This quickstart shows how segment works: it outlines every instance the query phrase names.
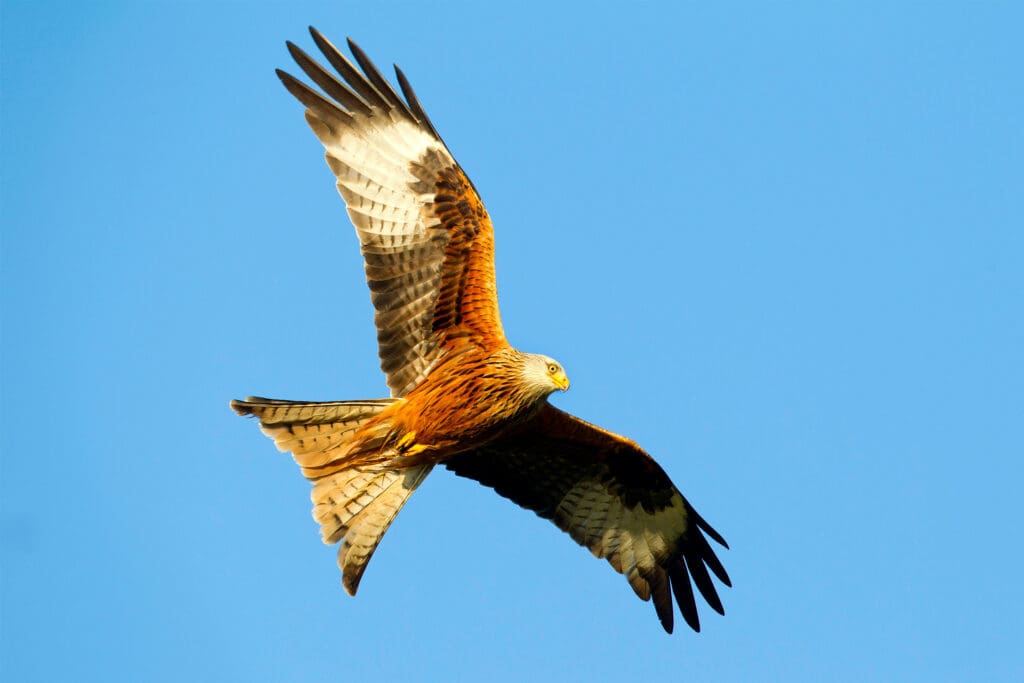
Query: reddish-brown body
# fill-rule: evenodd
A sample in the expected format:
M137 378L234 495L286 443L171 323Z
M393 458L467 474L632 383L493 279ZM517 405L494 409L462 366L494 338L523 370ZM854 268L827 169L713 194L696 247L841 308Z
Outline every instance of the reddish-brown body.
M545 396L531 393L520 378L521 353L507 346L488 353L476 346L468 345L445 356L420 385L365 426L356 437L357 442L362 436L373 451L360 453L360 447L354 445L350 455L356 460L368 459L379 462L382 455L400 468L429 462L439 462L452 455L474 449L501 437L535 415L545 402ZM387 437L383 450L374 440L385 429Z
M651 600L666 631L673 628L673 594L689 626L699 629L693 585L716 611L724 613L709 571L729 586L729 578L703 534L724 545L724 539L693 510L658 464L632 441L566 414L547 403L547 395L570 386L561 365L546 356L522 353L509 347L500 321L495 280L493 227L479 195L436 131L400 70L401 97L357 46L349 44L361 71L314 29L313 39L337 74L333 74L289 42L293 57L322 93L284 72L278 72L286 88L307 107L306 120L325 146L326 156L359 238L374 309L381 363L392 397L384 399L314 403L255 398L231 402L238 414L258 416L262 430L293 456L312 483L313 513L326 543L341 543L338 554L345 589L353 595L378 543L411 494L437 464L478 482L550 520L625 576L640 599Z

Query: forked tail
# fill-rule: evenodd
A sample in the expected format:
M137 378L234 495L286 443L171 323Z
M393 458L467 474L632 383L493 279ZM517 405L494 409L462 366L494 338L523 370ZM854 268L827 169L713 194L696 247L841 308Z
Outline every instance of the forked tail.
M386 428L368 433L359 430L390 405L394 399L316 403L306 403L251 397L243 401L232 401L231 406L238 414L258 417L263 432L273 439L281 451L290 452L314 486L312 492L313 516L321 526L322 540L329 545L344 539L338 553L338 563L343 575L343 584L349 595L355 595L362 575L379 542L409 497L432 469L430 464L401 469L391 468L384 464L348 464L348 456L354 452L364 453L369 449L384 449L387 438Z

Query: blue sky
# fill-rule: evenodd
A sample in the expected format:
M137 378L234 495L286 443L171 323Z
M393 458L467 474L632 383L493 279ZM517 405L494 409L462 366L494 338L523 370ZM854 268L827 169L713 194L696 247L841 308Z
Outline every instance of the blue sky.
M353 680L1020 680L1024 675L1024 557L1020 542L1024 441L1024 162L1021 9L1012 3L537 4L299 3L5 3L2 7L2 401L0 677L10 681ZM226 406L247 393L313 401L385 395L357 245L316 140L272 69L290 66L284 39L312 49L307 23L338 41L351 34L381 66L400 63L440 131L481 192L495 222L502 315L513 344L560 359L574 383L556 405L638 440L733 546L721 556L736 585L723 591L726 617L702 610L703 633L663 634L651 606L637 601L624 580L553 527L472 482L437 471L412 499L371 563L357 599L350 599L309 514L308 487L290 459Z

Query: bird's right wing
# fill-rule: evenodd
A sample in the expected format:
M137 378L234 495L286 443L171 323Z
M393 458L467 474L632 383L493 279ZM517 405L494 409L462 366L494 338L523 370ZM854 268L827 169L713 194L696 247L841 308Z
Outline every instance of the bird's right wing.
M377 326L380 359L392 396L403 396L420 382L444 350L469 342L490 350L507 344L499 317L493 262L493 233L491 221L476 190L440 138L401 71L395 68L404 98L395 91L364 53L350 40L348 44L361 70L317 31L310 28L315 43L338 75L320 65L292 43L287 46L299 66L323 93L282 71L277 72L286 88L307 107L306 120L326 148L326 157L360 240Z
M548 404L532 419L514 433L477 450L455 456L443 464L458 475L474 479L542 517L550 520L596 556L607 559L615 570L625 575L634 591L644 601L652 598L662 626L670 633L673 627L672 593L687 623L696 631L700 625L690 578L709 605L719 613L725 614L708 569L727 587L731 581L704 534L727 548L725 541L689 504L662 469L648 454L631 441L585 422Z

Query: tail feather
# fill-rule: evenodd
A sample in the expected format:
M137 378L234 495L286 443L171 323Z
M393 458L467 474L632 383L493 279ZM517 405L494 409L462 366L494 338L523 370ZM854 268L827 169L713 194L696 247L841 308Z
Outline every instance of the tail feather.
M314 518L320 524L322 540L329 545L343 540L338 552L338 562L343 574L343 584L349 595L354 595L367 565L383 536L409 497L432 469L430 464L398 469L388 466L386 452L380 454L375 465L362 460L357 463L347 458L351 453L384 450L387 427L354 436L371 420L393 403L395 399L318 403L307 403L251 397L243 401L232 401L231 406L238 414L258 417L262 431L273 439L280 450L291 453L303 472L314 484L311 494Z
M379 484L373 484L362 490L358 500L364 501L359 507L359 511L348 521L344 539L338 553L338 563L343 575L343 586L350 595L355 595L365 569L383 536L409 497L432 469L433 465L422 465L401 471L389 471L386 478Z
M256 416L260 421L261 430L274 441L279 450L291 453L305 476L312 478L324 475L323 467L344 459L355 444L352 438L361 427L393 403L394 399L314 403L273 400L257 397L250 397L244 401L232 401L231 406L238 414ZM380 444L368 444L361 440L359 445L365 448Z
M322 540L327 544L336 543L347 534L360 516L374 501L396 483L402 474L396 470L383 470L354 468L326 476L315 481L311 496L314 507L313 516L321 527Z
M269 424L279 424L291 422L306 424L327 423L374 415L393 403L396 399L375 399L351 401L319 402L304 402L272 399L251 396L244 400L231 400L231 406L239 415L254 415Z

